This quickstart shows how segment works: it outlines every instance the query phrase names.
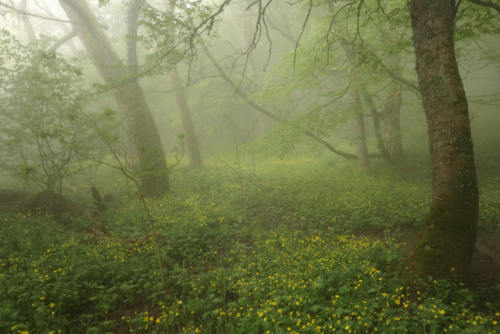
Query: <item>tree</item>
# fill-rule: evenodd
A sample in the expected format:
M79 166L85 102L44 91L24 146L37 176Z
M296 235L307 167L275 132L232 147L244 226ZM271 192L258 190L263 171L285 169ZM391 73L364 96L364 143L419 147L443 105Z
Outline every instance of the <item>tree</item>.
M195 129L187 102L185 89L180 78L177 65L173 63L169 72L169 79L175 93L177 105L184 131L184 140L186 144L191 166L196 167L201 167L203 163L200 152ZM176 1L166 0L167 12L171 12L172 16L175 12Z
M386 148L392 161L397 164L404 160L404 155L402 141L401 125L400 118L402 102L402 84L393 78L390 83L390 88L380 118L381 119L384 142ZM399 54L395 54L388 59L388 65L389 70L399 75L401 71L400 60Z
M94 116L84 113L87 92L83 84L80 70L52 52L45 51L47 45L44 41L26 46L18 42L5 32L1 36L0 58L2 95L0 99L0 143L4 156L2 166L27 182L41 186L46 193L60 195L64 179L69 176L75 174L92 165L87 158L92 154L97 156L99 144L91 130L86 125L86 119Z
M187 147L187 152L189 157L190 163L192 167L201 167L203 163L200 152L195 129L187 101L184 87L180 78L176 64L170 64L168 74L170 83L173 88L177 104L177 108L179 112L184 132L184 141ZM136 48L137 44L138 22L140 11L143 1L141 0L132 0L129 5L128 20L128 55L129 65L135 72L138 68L138 64ZM166 1L168 8L173 7L174 6L169 6L168 1Z
M369 158L367 145L366 141L365 124L363 115L361 110L359 93L356 89L352 88L350 94L352 98L352 109L353 113L352 124L352 131L355 138L358 166L360 170L365 171L370 171L370 162Z
M454 48L455 15L461 2L445 0L411 0L410 5L410 13L416 59L418 82L427 121L431 159L433 192L431 207L422 235L413 252L406 262L406 273L409 278L432 276L459 279L466 278L475 244L478 215L478 191L469 116L466 96L458 69ZM356 13L355 39L362 44L360 15L366 6L365 1L350 1L342 5L339 11L345 8L357 8ZM493 2L481 1L471 1L477 4L486 5L498 11ZM369 97L361 92L366 101L370 105ZM393 78L397 78L397 73L388 71ZM305 24L314 3L311 2ZM409 86L407 80L398 79ZM378 142L383 145L379 137Z
M411 0L410 10L416 59L416 67L428 129L432 170L432 201L430 211L420 239L406 263L410 270L407 275L422 277L432 276L462 279L467 275L476 239L476 230L478 218L478 190L467 101L457 64L454 49L454 30L455 2L447 0Z
M457 26L455 20L461 1L437 0L411 0L409 12L413 34L413 42L416 58L419 87L415 87L411 82L399 76L397 66L381 66L392 79L417 91L421 95L427 121L431 160L433 193L431 206L421 238L414 250L405 263L408 277L424 277L428 275L458 279L464 278L467 274L475 242L478 217L478 190L467 101L458 69L454 48L454 33ZM395 17L399 21L403 20L408 21L405 5L395 1L378 1L376 5L370 7L365 0L335 1L308 1L308 10L299 35L293 60L295 66L298 47L313 7L319 5L338 6L338 10L330 16L327 33L317 38L324 41L326 34L327 58L331 47L329 39L331 28L340 17L339 13L343 12L347 29L355 33L350 41L353 48L365 45L365 41L362 37L362 31L379 17ZM259 10L256 26L256 36L261 36L263 31L267 34L266 11L272 1L257 0L251 3ZM361 89L360 94L369 106L372 113L377 137L377 143L382 154L390 157L383 149L385 145L377 124L379 114L369 96ZM399 87L395 86L385 108L397 109L400 102ZM211 27L215 17L221 13L231 0L225 0L204 22ZM467 2L489 7L500 12L498 5L491 1L470 0ZM489 23L480 15L472 15L468 20L476 27ZM311 61L317 62L318 58L304 52L301 57L310 57ZM392 6L391 12L386 12L383 6L388 3ZM318 72L310 72L316 77Z
M127 118L129 132L138 155L142 192L147 196L160 196L166 193L169 189L168 173L165 156L159 134L137 78L129 73L127 68L116 54L98 22L84 0L59 0L60 4L74 24L81 26L78 32L80 38L89 55L106 83L114 88L115 98Z

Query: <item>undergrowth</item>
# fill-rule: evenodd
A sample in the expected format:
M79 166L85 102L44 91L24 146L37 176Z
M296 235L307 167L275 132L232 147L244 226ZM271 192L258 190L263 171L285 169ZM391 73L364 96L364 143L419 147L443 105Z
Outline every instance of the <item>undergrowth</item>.
M5 333L284 333L327 333L335 331L351 333L394 332L427 333L493 333L498 331L500 305L493 300L485 302L463 286L431 279L418 290L411 290L393 269L408 251L390 235L397 228L422 225L429 204L430 186L419 178L385 172L369 176L353 172L351 166L302 159L290 161L269 161L255 167L214 165L201 170L178 169L172 174L173 188L172 194L160 200L149 200L165 270L167 292L162 287L143 209L137 201L124 196L101 218L106 228L98 234L90 217L77 218L71 225L59 225L47 217L33 217L21 214L0 216L0 332ZM500 192L486 182L481 191L481 227L498 231L500 217ZM383 230L386 237L360 236L359 230ZM498 286L491 288L491 294L500 293Z

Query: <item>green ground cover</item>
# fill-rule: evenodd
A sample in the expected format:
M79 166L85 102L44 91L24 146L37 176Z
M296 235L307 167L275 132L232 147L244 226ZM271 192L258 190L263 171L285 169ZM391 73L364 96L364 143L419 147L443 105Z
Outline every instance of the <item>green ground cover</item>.
M149 231L144 210L137 201L124 195L116 199L113 206L102 218L105 229L97 228L89 217L81 217L69 225L56 224L51 219L19 214L5 214L0 217L0 333L329 333L335 331L351 333L393 332L426 333L494 333L499 331L500 302L483 296L500 294L498 285L481 294L450 283L431 279L419 289L410 289L394 269L408 250L392 236L399 229L422 224L429 204L430 188L426 177L380 170L370 177L353 171L353 166L303 158L287 161L267 161L256 166L213 163L203 170L176 169L172 174L173 190L169 197L149 202L153 217L165 273L166 291L161 284L154 246L147 237ZM498 233L500 218L500 192L497 179L481 177L481 228ZM378 238L362 231L379 231Z

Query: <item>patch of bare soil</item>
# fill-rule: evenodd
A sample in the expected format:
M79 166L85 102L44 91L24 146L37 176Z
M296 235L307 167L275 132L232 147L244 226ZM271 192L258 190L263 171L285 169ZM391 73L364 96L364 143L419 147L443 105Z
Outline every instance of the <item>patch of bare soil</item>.
M500 232L483 231L479 231L476 244L476 251L473 257L471 265L472 266L471 271L473 274L473 284L478 287L483 288L495 287L496 283L500 285Z

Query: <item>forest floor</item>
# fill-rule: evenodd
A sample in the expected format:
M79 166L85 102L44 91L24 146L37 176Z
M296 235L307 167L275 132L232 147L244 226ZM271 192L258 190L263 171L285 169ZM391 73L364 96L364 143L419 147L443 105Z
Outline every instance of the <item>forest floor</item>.
M482 288L487 288L499 281L500 275L500 231L496 231L480 228L478 231L476 243L476 250L473 256L471 266L471 272L474 273L469 283L469 287L481 289ZM360 229L353 232L358 236L366 236L381 239L388 237L394 238L409 254L420 237L420 227L404 227L392 232L388 235L387 231L370 229Z
M352 333L392 332L429 333L498 333L500 314L500 191L498 175L480 176L481 197L478 242L472 266L474 280L467 285L429 278L418 291L413 291L394 269L412 248L429 207L430 189L428 177L378 168L370 176L355 172L352 164L305 158L291 160L269 160L256 164L214 162L202 170L177 169L171 174L172 194L162 199L147 201L158 237L152 241L144 209L136 199L132 188L117 175L100 172L94 180L103 193L114 192L115 198L112 207L99 217L86 215L64 224L54 222L52 218L20 213L0 214L0 333L17 333L329 333L334 331ZM74 199L82 201L88 185L82 184ZM165 281L162 285L157 257L159 251Z

